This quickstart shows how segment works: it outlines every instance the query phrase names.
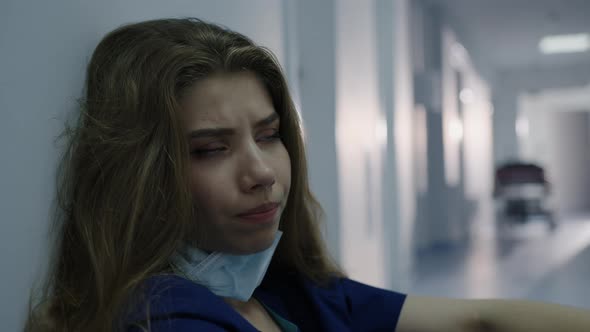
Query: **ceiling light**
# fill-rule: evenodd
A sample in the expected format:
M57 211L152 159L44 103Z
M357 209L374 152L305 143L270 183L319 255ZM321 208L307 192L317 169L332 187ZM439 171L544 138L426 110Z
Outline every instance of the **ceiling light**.
M464 104L469 104L473 103L475 99L475 95L472 89L468 88L465 88L460 91L459 96L460 101Z
M539 48L542 53L546 54L565 53L584 52L590 50L590 34L582 33L578 34L560 35L547 36L543 38L539 43Z

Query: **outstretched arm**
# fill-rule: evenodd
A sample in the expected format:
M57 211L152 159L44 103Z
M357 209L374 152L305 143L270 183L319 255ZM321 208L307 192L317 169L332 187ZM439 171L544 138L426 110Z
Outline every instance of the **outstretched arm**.
M412 296L408 296L405 302L397 325L396 332L452 332L523 332L527 331L546 332L562 331L575 332L590 332L590 310L545 303L520 300L465 300Z

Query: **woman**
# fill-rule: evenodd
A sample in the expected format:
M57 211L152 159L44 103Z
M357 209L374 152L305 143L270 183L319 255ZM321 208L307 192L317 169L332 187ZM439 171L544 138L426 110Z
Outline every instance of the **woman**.
M278 63L272 54L238 33L194 19L170 19L143 22L122 27L108 34L97 47L88 66L84 106L77 124L66 132L69 144L60 167L55 232L58 240L43 300L30 314L26 329L32 331L343 331L587 331L590 327L588 311L521 301L473 301L416 297L366 286L346 278L339 268L330 260L318 230L320 208L309 190L300 125Z

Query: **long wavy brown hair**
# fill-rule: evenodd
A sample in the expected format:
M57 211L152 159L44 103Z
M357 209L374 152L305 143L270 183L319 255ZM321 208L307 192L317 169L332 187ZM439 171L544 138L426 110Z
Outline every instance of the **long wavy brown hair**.
M66 126L62 137L67 143L57 174L57 190L53 228L55 243L47 277L39 296L33 299L25 331L104 331L115 330L129 298L146 278L169 271L168 258L187 238L206 236L199 231L188 183L189 148L179 118L179 101L186 90L198 81L215 73L249 71L254 72L269 90L275 109L280 117L280 132L292 163L292 182L287 204L279 226L284 234L271 264L271 269L287 269L298 272L319 283L342 274L327 253L319 229L321 209L309 190L305 153L299 118L291 99L284 76L277 61L270 51L255 44L245 36L222 27L195 18L152 20L123 26L107 34L95 50L88 66L82 107L75 121Z

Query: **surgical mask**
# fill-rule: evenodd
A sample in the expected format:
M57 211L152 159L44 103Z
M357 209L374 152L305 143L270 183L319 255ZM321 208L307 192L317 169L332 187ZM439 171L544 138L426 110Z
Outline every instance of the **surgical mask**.
M200 249L187 245L176 251L169 260L174 272L208 288L212 292L217 295L242 301L248 301L256 288L260 285L268 267L282 234L281 230L277 231L273 244L263 251L257 253L245 255L233 255L221 252L207 253Z

